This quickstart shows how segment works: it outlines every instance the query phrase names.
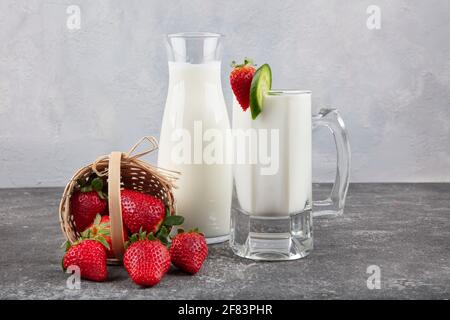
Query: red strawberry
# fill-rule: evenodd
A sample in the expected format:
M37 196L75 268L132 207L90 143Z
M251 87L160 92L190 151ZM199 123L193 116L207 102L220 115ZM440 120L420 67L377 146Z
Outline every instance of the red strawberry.
M171 260L174 265L187 273L194 274L200 270L208 254L208 247L203 234L199 233L195 230L183 233L181 229L181 233L177 234L172 240L170 251Z
M235 65L237 64L233 61L232 65L233 69L230 74L230 83L234 94L240 105L245 112L248 108L250 103L250 93L251 83L255 72L255 68L252 63L252 60L246 58L243 64Z
M95 281L105 281L107 278L106 249L100 242L93 240L81 240L81 241L69 247L63 259L63 266L64 270L70 266L75 265L79 267L82 278Z
M102 192L103 186L103 180L96 178L92 180L90 185L86 186L82 185L87 181L79 182L80 186L80 191L76 191L72 196L70 202L70 209L75 221L76 231L81 232L84 230L93 222L96 215L99 214L103 214L106 210L107 206L106 195Z
M159 229L166 215L165 205L161 200L150 195L132 190L125 189L121 191L121 198L122 214L123 220L126 226L131 233L135 233L139 232L141 228L148 233L152 232L156 233Z
M170 255L168 249L158 240L151 233L148 237L145 231L138 234L135 234L130 237L130 244L127 248L123 257L123 262L126 269L132 280L137 284L143 286L153 286L160 282L163 276L166 274L170 267Z
M82 236L85 238L93 239L98 241L102 243L107 249L107 258L114 258L115 256L112 250L112 242L110 232L110 218L108 214L103 216L97 215L94 221L87 229L82 232ZM128 233L124 225L123 233L123 237L125 241L128 239Z

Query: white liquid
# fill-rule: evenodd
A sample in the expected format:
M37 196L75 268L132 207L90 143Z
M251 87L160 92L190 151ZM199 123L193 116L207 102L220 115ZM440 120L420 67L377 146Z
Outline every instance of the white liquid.
M279 153L273 156L278 156L279 166L277 172L271 175L263 175L261 169L266 166L260 163L252 164L235 164L234 169L234 175L237 195L241 208L252 215L263 216L285 216L303 211L306 207L311 205L311 192L312 188L311 175L311 93L268 95L264 97L262 113L253 121L249 109L244 113L234 98L233 111L233 129L279 129ZM259 133L258 139L262 138ZM277 160L272 157L272 161ZM268 142L270 147L270 138Z
M201 164L194 160L194 143L201 143L202 137L194 134L194 123L201 124L203 132L213 128L224 137L230 126L222 91L220 75L220 62L216 62L204 64L194 64L169 62L169 86L160 138L160 145L158 159L158 166L182 172L180 178L177 182L178 188L174 192L178 214L185 217L184 229L190 229L198 227L208 238L229 235L232 182L232 169L231 164L207 164L200 158ZM191 159L190 163L182 163L173 157L173 148L180 145L180 140L175 140L172 134L176 129L183 129L191 137L190 146ZM224 144L222 152L224 157L232 150ZM208 145L208 142L203 142L203 148Z

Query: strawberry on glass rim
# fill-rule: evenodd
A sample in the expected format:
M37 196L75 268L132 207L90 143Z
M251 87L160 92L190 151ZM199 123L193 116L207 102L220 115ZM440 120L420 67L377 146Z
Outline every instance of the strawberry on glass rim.
M246 111L250 106L251 116L254 121L262 111L263 99L265 94L271 89L272 83L272 75L270 66L268 64L264 64L257 69L255 67L251 59L245 58L244 63L237 66L234 60L232 64L233 69L230 74L230 82L233 92L243 111Z
M245 111L249 108L250 104L250 90L253 77L256 70L252 60L246 57L243 64L237 64L234 60L231 65L233 69L230 74L230 82L233 92L243 111Z

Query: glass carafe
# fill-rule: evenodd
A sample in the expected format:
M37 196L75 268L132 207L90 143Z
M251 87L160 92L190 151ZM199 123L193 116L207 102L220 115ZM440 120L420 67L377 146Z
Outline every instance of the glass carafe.
M225 138L230 129L229 121L221 85L221 61L220 50L223 38L219 33L193 33L169 34L166 39L169 73L169 83L168 92L161 130L158 166L176 171L181 173L175 192L177 214L185 217L184 229L198 228L205 234L208 243L215 243L227 240L229 235L232 183L232 165L226 161L232 151L231 145L227 143Z

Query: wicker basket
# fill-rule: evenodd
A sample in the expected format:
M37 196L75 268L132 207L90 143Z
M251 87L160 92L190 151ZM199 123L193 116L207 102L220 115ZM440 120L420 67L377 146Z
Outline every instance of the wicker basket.
M125 188L134 190L151 195L161 200L170 210L171 215L175 215L175 203L172 190L177 176L176 172L155 167L139 159L141 157L156 150L158 146L156 139L153 137L144 137L132 147L128 153L116 152L100 157L93 163L82 168L75 173L72 178L66 186L61 199L59 210L60 221L62 230L67 240L72 243L76 241L80 236L75 227L75 223L70 211L70 202L71 196L77 185L78 179L87 179L92 173L96 173L100 177L105 177L108 187L108 201L110 220L110 230L111 234L112 248L115 258L108 259L108 264L120 264L124 250L123 227L120 197L121 189ZM151 145L150 149L144 152L134 155L132 154L143 141L148 141Z

